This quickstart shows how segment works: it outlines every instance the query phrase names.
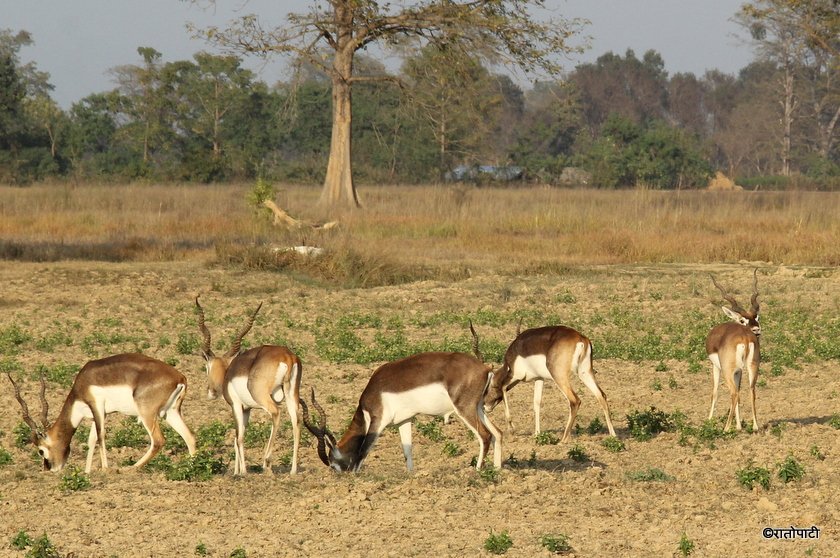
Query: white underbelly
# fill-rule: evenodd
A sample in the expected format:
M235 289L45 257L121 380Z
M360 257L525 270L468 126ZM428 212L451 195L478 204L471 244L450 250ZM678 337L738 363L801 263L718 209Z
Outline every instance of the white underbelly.
M391 392L382 392L383 418L394 424L398 424L410 419L418 414L424 414L438 416L445 414L454 410L454 405L445 387L441 384L436 383L397 393Z
M513 364L513 369L512 380L523 382L532 382L539 379L550 380L551 376L546 363L546 356L543 354L537 354L526 357L517 356Z
M248 388L248 376L239 376L232 379L229 384L229 395L233 401L240 404L245 408L262 408L253 398Z
M90 393L98 405L102 405L106 414L112 413L116 412L132 416L139 416L139 411L134 396L134 390L129 386L94 386L90 388Z

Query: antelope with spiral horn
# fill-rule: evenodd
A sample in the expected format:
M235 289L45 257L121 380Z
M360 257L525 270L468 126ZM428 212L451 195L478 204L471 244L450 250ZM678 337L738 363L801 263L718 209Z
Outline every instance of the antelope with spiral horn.
M290 474L297 473L300 432L298 413L302 367L300 359L287 347L264 345L241 351L242 338L249 332L262 305L258 306L238 334L229 350L221 356L216 356L211 347L211 334L205 323L205 315L197 296L195 302L198 314L198 325L203 341L201 351L206 363L208 379L208 399L216 399L221 394L231 408L234 417L236 431L234 443L235 456L234 475L243 475L247 473L244 451L244 436L252 409L262 409L271 415L271 432L263 453L263 470L268 473L272 471L270 465L274 437L279 430L281 414L278 405L284 401L290 418L293 436L293 451Z
M760 305L758 301L757 276L757 268L754 272L753 289L750 301L750 310L746 310L711 276L712 282L731 307L722 306L722 311L733 321L713 326L706 339L706 349L708 357L712 364L712 377L713 381L709 419L713 419L721 375L730 391L730 404L728 417L724 429L729 431L734 417L736 429L741 430L740 405L740 387L743 371L747 372L752 407L753 431L758 430L755 405L756 399L755 389L758 376L760 357L759 337L761 333L759 318Z
M65 466L69 455L72 437L83 419L92 419L94 424L90 431L85 471L90 474L95 449L99 446L102 470L108 467L105 439L105 415L115 412L138 417L150 437L150 448L133 466L141 467L150 461L165 444L158 419L163 417L184 440L191 456L195 453L195 439L181 417L181 406L186 394L187 382L185 376L169 364L141 354L130 353L116 355L87 362L78 373L55 421L50 425L48 421L48 406L46 398L46 382L43 373L40 380L41 426L34 421L16 383L7 372L7 377L12 384L15 396L23 411L23 419L32 431L32 441L43 460L44 470L59 471Z
M479 450L475 468L480 469L491 444L494 445L494 467L502 467L501 433L485 414L483 407L483 396L492 377L492 369L484 364L481 359L461 352L425 352L381 365L373 374L361 395L349 428L338 442L326 425L326 414L316 399L314 387L311 394L312 405L318 412L318 423L312 422L307 404L301 399L304 426L318 439L318 454L324 464L338 471L358 471L380 435L388 425L397 425L408 471L413 471L412 446L412 419L419 414L443 416L454 412L478 438ZM477 337L473 346L477 352Z

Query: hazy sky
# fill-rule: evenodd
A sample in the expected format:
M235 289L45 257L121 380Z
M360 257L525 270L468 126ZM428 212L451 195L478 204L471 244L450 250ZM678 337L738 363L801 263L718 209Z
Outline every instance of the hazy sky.
M55 87L53 97L64 107L92 93L109 90L115 87L107 70L119 65L140 63L137 46L150 46L161 52L165 61L189 59L199 50L208 50L206 43L191 38L185 24L190 21L200 27L215 25L220 27L240 15L256 13L268 23L283 22L286 12L304 12L312 0L217 0L214 5L207 0L192 2L180 0L0 0L0 27L15 31L23 29L32 33L35 45L21 50L23 62L34 61L40 70L48 72ZM623 55L629 47L640 57L646 50L654 49L662 55L669 73L691 72L699 76L709 69L718 69L727 73L736 73L753 59L753 54L748 45L736 37L744 35L731 19L744 0L546 0L547 7L556 15L569 18L579 17L592 21L584 33L592 37L591 47L587 52L568 61L568 70L581 62L590 62L608 50ZM282 63L265 63L255 59L246 63L264 81L271 84L284 77Z

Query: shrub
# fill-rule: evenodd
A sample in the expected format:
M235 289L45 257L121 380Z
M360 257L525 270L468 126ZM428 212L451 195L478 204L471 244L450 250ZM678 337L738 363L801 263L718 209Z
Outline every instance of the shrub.
M778 477L786 484L790 482L799 480L805 475L804 467L797 461L793 455L788 455L784 462L780 463L778 466Z
M435 417L435 418L426 423L418 421L415 424L417 431L422 435L432 441L437 442L444 440L444 436L441 425L442 425L442 417Z
M446 441L443 447L442 453L450 457L455 457L461 455L463 452L462 448L456 443L451 441Z
M0 448L0 467L13 463L13 458L10 452L9 452L3 448Z
M745 468L736 471L736 477L741 485L750 490L756 485L760 486L765 490L770 490L770 474L769 470L763 467L758 467L754 465L751 459Z
M535 441L537 445L555 445L559 443L559 438L553 432L547 431L541 431L540 433L535 435Z
M28 425L21 421L16 424L12 431L15 447L22 449L26 448L31 443L32 435L32 431Z
M680 540L678 546L678 550L682 556L688 556L692 554L694 550L695 546L694 542L688 538L685 532L683 532Z
M25 555L26 558L61 558L61 556L53 543L49 539L47 535L43 534L42 536L34 540Z
M23 550L32 545L34 541L28 533L24 530L20 530L11 540L10 543L12 547L18 550Z
M111 448L118 448L122 447L137 448L145 447L149 445L149 436L144 426L132 417L126 417L123 420L119 429L114 430L106 439L106 447Z
M638 440L643 441L651 439L656 434L673 430L674 426L673 420L668 414L651 406L647 411L634 411L627 415L627 422L631 435Z
M213 475L222 474L225 470L225 466L220 458L205 450L200 450L193 456L188 456L175 463L166 472L166 476L168 480L196 482L197 481L205 481L211 479Z
M228 424L223 423L220 421L216 420L203 425L196 431L197 447L206 449L221 448L224 444L227 433L232 427Z
M627 472L626 476L630 481L647 482L659 482L672 481L675 479L660 469L651 467L647 469L636 471Z
M568 538L568 536L564 534L547 534L542 536L541 536L539 540L542 547L546 548L550 552L556 554L561 554L573 551Z
M840 430L840 414L835 414L829 419L828 423L832 428Z
M500 477L500 470L492 466L484 466L484 467L478 471L479 477L485 482L494 484L498 482Z
M625 450L626 448L624 442L614 436L610 436L602 441L602 445L610 452L617 453Z
M493 554L498 554L496 555L504 554L513 546L513 542L506 530L501 533L495 535L492 531L484 543L484 549Z
M595 435L603 432L605 427L598 417L596 417L591 420L589 424L586 428L586 432L590 435Z
M189 355L196 354L200 346L200 343L197 335L190 333L185 333L181 332L178 336L178 339L176 343L176 349L179 355Z
M85 490L90 488L91 484L89 476L76 466L69 466L64 471L61 477L60 486L63 492L69 492Z
M583 447L579 444L575 444L573 447L568 450L567 454L569 458L576 462L583 462L591 460Z

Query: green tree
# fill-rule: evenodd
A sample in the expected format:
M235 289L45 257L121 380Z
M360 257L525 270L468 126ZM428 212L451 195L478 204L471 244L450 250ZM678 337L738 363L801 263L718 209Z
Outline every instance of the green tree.
M332 106L332 126L330 152L321 199L322 203L332 206L358 207L359 203L351 172L352 88L357 83L374 79L392 79L388 76L358 76L353 71L356 53L377 44L383 47L414 42L461 47L468 51L521 67L528 71L540 69L555 74L561 69L554 56L572 50L568 43L569 37L576 32L579 22L535 17L532 11L543 8L543 0L488 0L458 1L419 0L407 3L384 3L373 0L329 0L313 3L309 13L289 14L287 23L271 29L265 27L256 15L244 16L225 29L208 28L203 35L218 45L262 54L279 53L301 58L320 68L330 79ZM326 60L321 55L321 44L332 54Z

